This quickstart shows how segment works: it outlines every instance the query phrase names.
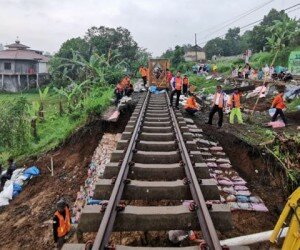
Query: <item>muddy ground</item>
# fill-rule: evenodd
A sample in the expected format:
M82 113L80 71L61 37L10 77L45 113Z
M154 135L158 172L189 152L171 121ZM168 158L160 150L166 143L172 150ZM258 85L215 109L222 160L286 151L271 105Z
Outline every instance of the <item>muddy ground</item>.
M72 205L75 200L77 192L86 179L88 166L90 162L95 149L104 132L119 133L123 131L133 109L130 107L127 113L122 113L118 123L110 123L99 119L90 123L77 131L60 147L39 157L26 161L24 164L28 166L34 165L39 167L41 171L41 175L31 180L24 188L20 195L11 202L9 206L1 208L0 215L0 249L51 249L54 245L52 234L52 225L50 221L55 211L55 206L61 195ZM50 166L50 157L53 157L54 163L54 177L51 176L47 166Z

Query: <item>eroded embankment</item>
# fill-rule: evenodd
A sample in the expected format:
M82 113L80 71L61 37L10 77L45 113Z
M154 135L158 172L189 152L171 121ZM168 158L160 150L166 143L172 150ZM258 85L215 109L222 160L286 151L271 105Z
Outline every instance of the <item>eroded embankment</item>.
M62 195L71 205L75 200L76 194L80 186L84 184L87 174L88 165L99 142L105 132L112 133L119 133L124 130L133 108L129 106L121 115L118 123L110 123L99 119L94 121L79 129L58 148L39 157L35 157L23 163L28 166L35 164L41 169L41 175L30 182L19 196L12 201L10 205L1 209L0 216L0 249L49 249L53 248L52 225L50 221L55 211L56 202ZM53 157L54 165L54 175L52 178L49 171L46 167L50 165L50 157Z

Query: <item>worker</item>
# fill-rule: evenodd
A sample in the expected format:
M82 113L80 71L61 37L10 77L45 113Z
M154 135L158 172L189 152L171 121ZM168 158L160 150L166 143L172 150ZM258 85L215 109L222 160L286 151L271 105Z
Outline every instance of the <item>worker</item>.
M60 199L57 203L57 210L54 215L53 222L53 232L54 240L58 249L61 249L64 243L65 243L65 239L66 235L70 232L71 228L71 221L70 210L68 204L62 199Z
M146 86L147 82L148 73L148 69L145 67L141 65L139 68L139 73L141 74L143 81L144 88Z
M186 74L185 74L183 78L183 85L182 89L183 91L183 95L187 96L188 92L189 82L189 80Z
M173 77L171 81L172 83L171 85L172 89L172 90L170 98L170 106L174 105L173 104L173 97L175 94L177 95L175 107L177 108L175 109L179 109L179 100L183 83L182 77L181 76L181 72L179 71L177 71L176 77Z
M124 93L126 96L130 96L132 94L133 90L133 85L131 84L131 80L129 76L127 75L122 79L121 84L123 88L124 92Z
M240 108L241 107L240 102L241 93L239 92L237 88L235 88L233 93L230 97L227 103L227 105L231 108L230 117L229 122L230 120L230 124L234 124L234 120L235 116L237 116L238 124L243 124L242 116Z
M8 162L8 167L6 173L1 176L1 187L3 188L5 184L6 181L11 179L12 176L14 171L16 170L16 166L14 162L13 158L10 157L7 162Z
M122 99L124 91L123 85L120 83L118 83L114 91L116 97L115 102L116 107L121 99Z
M212 73L213 75L217 75L217 70L218 68L216 64L213 64L212 69Z
M171 81L173 77L173 75L171 71L167 68L166 71L166 87L167 91L171 88L170 84L171 86Z
M127 74L121 81L121 84L124 90L127 86L129 86L130 82L131 84L130 78Z
M274 122L279 114L281 118L285 124L286 126L287 122L287 121L283 112L283 110L286 106L283 98L284 92L284 90L280 90L278 95L273 100L271 108L276 108L276 111L272 118L272 122L273 120Z
M222 90L222 88L219 84L216 88L216 92L213 99L212 106L211 110L209 114L209 121L205 123L211 125L212 125L212 120L215 113L218 112L219 119L218 122L218 128L220 128L222 127L223 119L223 114L224 100L225 94Z
M191 93L191 95L187 100L185 105L184 108L188 114L193 115L198 111L199 111L200 107L196 100L196 97L194 93Z
M126 86L125 91L125 95L128 97L132 94L134 90L133 89L133 85L130 83Z

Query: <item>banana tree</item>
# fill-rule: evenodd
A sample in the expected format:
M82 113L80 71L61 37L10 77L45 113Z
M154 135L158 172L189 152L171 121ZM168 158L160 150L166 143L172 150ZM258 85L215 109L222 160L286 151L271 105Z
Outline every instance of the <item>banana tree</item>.
M32 104L33 105L27 104L27 112L30 118L31 127L32 131L32 134L36 142L37 141L39 140L37 129L37 124L38 114L40 110L40 106L38 102L33 101Z
M39 116L41 120L45 120L44 107L45 101L49 91L49 86L47 87L42 91L40 88L39 91L40 104L39 111Z
M299 34L299 21L286 17L282 19L284 20L277 20L273 21L274 25L269 28L272 34L272 36L267 38L267 44L271 49L275 53L272 61L270 65L273 67L279 52L284 48L286 44L288 44L290 40L298 34ZM259 93L259 94L252 110L251 116L252 115L253 116L255 110L259 100L259 97L261 93ZM263 85L265 85L267 77L265 74L264 78ZM262 90L264 88L261 88L261 92Z

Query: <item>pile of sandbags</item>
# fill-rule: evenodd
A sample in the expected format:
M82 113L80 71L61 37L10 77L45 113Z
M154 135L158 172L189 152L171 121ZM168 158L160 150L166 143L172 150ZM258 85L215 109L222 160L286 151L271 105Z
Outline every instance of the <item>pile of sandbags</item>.
M6 181L2 191L0 194L0 207L3 206L9 205L9 201L18 196L23 189L23 186L32 178L39 175L40 171L37 167L33 166L28 168L27 169L23 168L16 169L13 173L11 179Z
M115 150L117 143L121 138L121 134L111 134L107 133L103 135L103 136L98 146L95 151L87 173L87 178L85 182L85 185L80 187L80 189L77 193L77 197L75 203L73 207L73 214L75 215L72 219L73 223L77 223L80 219L82 208L86 205L97 205L101 204L107 201L101 200L95 200L92 198L94 193L95 184L97 180L103 176L105 167L107 163L109 163L112 152Z

